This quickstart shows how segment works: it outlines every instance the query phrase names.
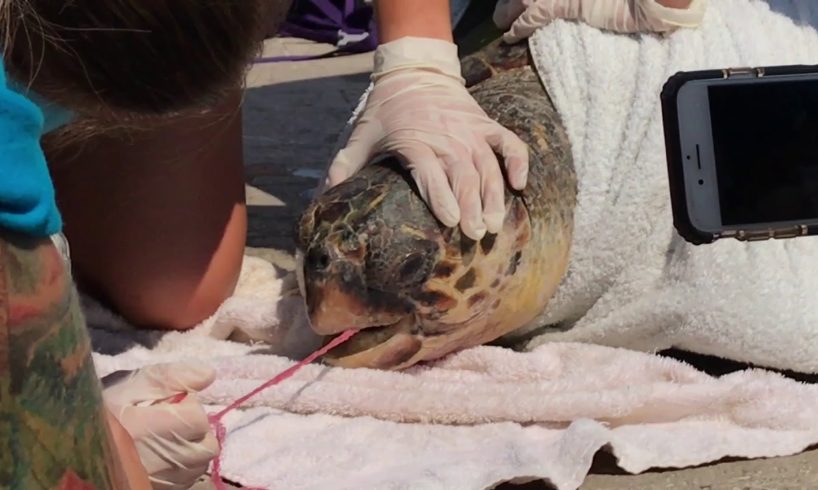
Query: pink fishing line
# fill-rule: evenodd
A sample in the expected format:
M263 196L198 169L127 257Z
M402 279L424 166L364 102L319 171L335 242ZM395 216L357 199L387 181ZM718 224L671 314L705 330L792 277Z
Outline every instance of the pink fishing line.
M227 413L241 406L248 400L262 391L283 381L294 375L297 371L346 341L356 334L357 330L350 329L344 332L320 349L251 391L233 402L228 406L219 412L209 416L209 421L215 432L221 450L227 432L221 420ZM221 478L221 453L213 461L211 473L211 478L216 490L228 490ZM248 490L266 490L260 488L244 487Z

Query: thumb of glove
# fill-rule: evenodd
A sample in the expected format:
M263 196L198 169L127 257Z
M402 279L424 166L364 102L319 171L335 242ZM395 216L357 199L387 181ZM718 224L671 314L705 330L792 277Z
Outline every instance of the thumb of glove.
M196 361L183 362L151 365L143 369L143 376L154 386L160 387L169 396L179 393L196 393L208 387L215 380L215 370L207 364Z
M555 18L555 12L565 13L562 11L567 11L571 0L540 0L526 8L513 22L508 30L503 36L504 43L513 44L527 38L540 27L552 22Z
M365 111L353 131L347 144L335 157L329 167L327 176L326 187L334 187L353 175L366 165L376 150L376 145L382 134L379 123L371 118Z
M530 6L535 0L499 0L496 5L492 18L495 26L501 29L508 29L516 18Z
M206 364L196 361L188 361L150 365L125 374L121 372L113 373L103 379L104 388L103 395L107 403L118 406L130 405L149 404L157 402L181 393L195 393L201 391L212 383L215 378L215 371Z

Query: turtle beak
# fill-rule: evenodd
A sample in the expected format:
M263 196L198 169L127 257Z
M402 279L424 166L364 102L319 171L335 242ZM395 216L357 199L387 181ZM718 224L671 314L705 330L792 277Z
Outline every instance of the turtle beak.
M393 325L359 333L346 343L339 346L334 349L324 357L324 362L333 366L347 368L363 368L389 370L399 370L418 362L417 355L424 345L419 337L411 333L415 318L407 317Z
M321 284L311 284L307 286L306 302L308 314L312 328L318 335L333 335L338 334L350 328L359 329L389 325L397 322L402 315L376 310L367 304L367 298L347 288L335 281L328 281Z
M308 315L313 331L320 335L335 335L351 328L359 330L374 327L379 327L396 323L408 313L407 304L393 296L367 288L358 268L353 264L340 260L334 262L323 271L317 271L308 267L304 269L304 293Z

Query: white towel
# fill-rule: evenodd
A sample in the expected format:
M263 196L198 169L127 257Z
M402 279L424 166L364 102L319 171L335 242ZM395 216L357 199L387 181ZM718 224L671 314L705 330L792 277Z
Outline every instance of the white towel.
M246 255L243 261L239 280L233 295L224 302L215 314L188 332L147 330L138 330L88 295L81 295L83 308L91 334L96 359L130 363L116 369L132 369L132 366L160 362L164 359L197 358L203 355L214 358L222 356L240 356L257 352L300 359L321 347L322 339L310 330L305 309L293 275L280 270L267 261Z
M814 418L818 389L761 370L738 372L716 380L680 362L629 350L583 344L549 343L524 354L497 347L479 347L400 373L307 366L294 377L248 401L249 410L232 412L224 419L229 432L223 454L223 476L242 485L275 489L402 489L479 490L506 481L544 478L561 490L577 489L589 470L594 454L608 445L625 471L641 472L654 467L677 468L715 461L727 456L755 458L795 454L818 442L818 419ZM305 345L314 348L316 339L303 321L303 308L281 308L292 300L287 283L268 262L247 257L236 294L214 316L190 332L140 333L92 302L86 302L86 314L91 325L95 364L100 375L153 363L194 358L211 362L219 376L200 397L213 413L293 364L291 359L271 352L302 358ZM266 338L278 345L230 342L240 330L242 339Z
M573 247L568 274L547 311L535 326L559 324L561 328L548 330L531 342L530 348L551 341L580 341L652 351L675 347L769 367L818 372L818 237L747 244L728 239L698 248L683 241L672 227L659 95L664 82L676 71L732 67L792 64L818 64L818 2L807 0L713 0L700 29L678 31L667 39L651 35L627 36L602 32L582 24L559 21L537 31L529 41L537 69L564 122L571 143L579 184Z

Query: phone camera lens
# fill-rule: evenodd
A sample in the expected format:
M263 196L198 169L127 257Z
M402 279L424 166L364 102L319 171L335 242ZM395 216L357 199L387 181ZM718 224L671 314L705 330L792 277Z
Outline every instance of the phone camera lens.
M704 180L703 179L699 179L698 182L699 185L703 185L704 184Z

